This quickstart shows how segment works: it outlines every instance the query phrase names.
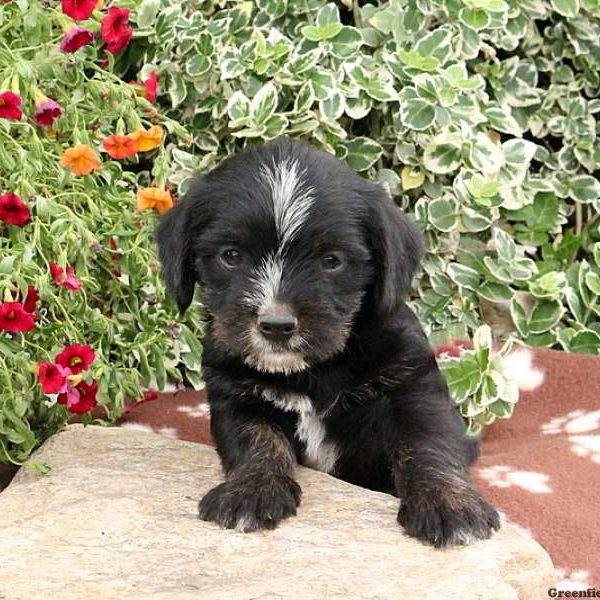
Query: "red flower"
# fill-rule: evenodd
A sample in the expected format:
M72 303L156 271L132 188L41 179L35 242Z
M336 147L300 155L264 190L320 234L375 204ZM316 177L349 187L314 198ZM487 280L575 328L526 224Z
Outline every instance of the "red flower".
M29 313L35 312L36 306L39 299L39 294L38 289L31 285L27 285L27 294L24 302L23 303L24 310Z
M106 44L108 52L115 53L123 49L127 46L133 35L133 29L128 26L129 15L130 13L129 9L114 7L109 7L107 15L101 20L101 37Z
M88 412L97 405L96 397L98 385L95 381L90 384L82 381L71 391L75 393L60 393L57 400L61 404L66 405L69 411L76 414L83 414Z
M144 89L145 87L146 99L150 102L155 102L157 97L158 86L158 82L157 73L154 71L150 73L149 78L143 81Z
M26 332L35 328L35 320L34 315L26 311L22 303L18 302L5 302L0 305L0 329L6 331L15 333L20 332Z
M0 93L0 118L3 118L16 120L20 120L23 114L20 106L22 103L21 97L17 94L10 91L5 91Z
M86 20L91 16L99 0L61 0L63 12L75 20Z
M28 208L18 195L10 192L0 196L0 220L12 225L21 226L21 227L27 224L31 219L31 214Z
M70 370L65 368L62 366L47 362L43 362L38 364L38 377L44 394L66 393L68 382L67 377L71 374Z
M120 159L132 156L136 154L138 150L138 145L136 140L132 137L128 135L122 135L114 134L107 137L102 141L102 146L113 159Z
M75 52L83 46L91 44L94 40L94 34L89 30L79 26L73 26L65 32L60 44L60 49L64 52L71 53Z
M31 313L35 312L36 306L39 299L39 293L37 289L31 285L27 285L27 291L25 301L23 302L24 310L27 312ZM20 297L19 290L15 288L12 292L15 301L23 301ZM18 284L15 282L11 282L16 286Z
M55 362L63 367L70 369L73 374L77 374L89 368L95 359L95 352L90 346L77 344L74 344L67 347L55 357Z
M78 291L81 287L81 282L74 275L74 268L70 266L67 267L66 271L60 266L52 262L49 266L53 281L57 285L64 287L73 291Z
M55 101L51 99L46 99L37 105L34 117L36 124L46 126L52 126L55 120L64 113L64 109Z

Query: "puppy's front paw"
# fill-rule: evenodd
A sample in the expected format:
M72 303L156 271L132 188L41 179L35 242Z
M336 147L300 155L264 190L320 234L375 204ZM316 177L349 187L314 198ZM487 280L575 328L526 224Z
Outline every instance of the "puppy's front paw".
M469 544L474 541L489 538L493 530L501 528L498 514L477 491L466 486L460 490L450 489L434 494L415 494L403 500L397 518L408 534L422 541L438 547Z
M296 508L300 505L301 488L294 480L288 477L272 477L251 481L247 479L241 480L232 479L221 484L212 489L199 501L199 518L206 521L212 521L225 528L248 532L265 529L274 529L281 520L296 514Z

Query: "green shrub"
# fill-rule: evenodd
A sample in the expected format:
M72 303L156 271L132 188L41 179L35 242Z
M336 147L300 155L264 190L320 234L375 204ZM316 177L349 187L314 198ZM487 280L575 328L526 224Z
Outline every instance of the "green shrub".
M596 0L394 0L360 7L358 2L328 3L323 0L258 0L254 2L143 0L136 13L141 37L127 58L147 71L156 70L164 83L162 100L169 114L195 134L193 148L173 152L180 169L171 180L184 190L193 169L207 170L239 147L284 135L303 138L346 160L353 169L386 185L400 205L412 212L426 233L429 249L412 303L434 343L471 336L484 321L491 322L497 340L513 335L528 344L596 354L600 351L600 219L599 147L597 121L600 110L600 6ZM494 412L487 409L497 399L510 401L495 412L508 417L515 396L501 386L486 385L486 369L470 370L465 356L471 387L482 393L461 397L459 404L474 429L493 420ZM446 370L452 388L457 368Z
M7 194L20 196L24 217L0 211L0 447L0 462L22 462L43 439L62 427L72 412L85 412L83 419L89 422L94 398L111 418L120 414L126 397L140 399L144 386L164 387L166 380L182 380L176 364L184 362L190 379L197 383L200 351L193 312L185 322L176 324L174 307L165 303L151 236L156 219L151 211L142 213L136 211L136 191L147 186L163 186L172 158L164 143L155 149L125 160L111 160L98 143L107 136L162 123L174 143L181 143L186 134L178 124L158 115L150 103L112 73L112 57L106 69L98 66L102 57L98 41L70 55L59 50L65 16L57 8L43 8L41 2L0 4L0 94L10 91L21 98L22 118L0 117L0 209L6 210ZM74 368L71 384L86 394L87 401L67 408L56 394L43 394L38 376L38 363L52 362L64 348L76 344L90 346L96 359L80 373ZM66 149L80 143L89 145L91 153L102 157L102 166L87 175L76 176L59 163ZM54 125L37 124L43 93L59 104ZM20 322L9 323L12 303L23 305L29 291L30 313L17 306ZM75 268L70 281L52 263L63 269ZM40 297L36 302L32 291L35 287ZM94 19L88 25L98 28Z

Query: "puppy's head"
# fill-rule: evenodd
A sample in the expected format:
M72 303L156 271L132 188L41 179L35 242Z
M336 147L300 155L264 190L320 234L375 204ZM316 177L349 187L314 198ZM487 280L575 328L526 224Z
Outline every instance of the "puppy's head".
M247 364L263 372L284 373L299 371L329 358L344 349L360 306L381 317L391 316L401 304L421 255L421 237L381 187L362 178L335 157L301 143L280 139L226 159L210 173L195 178L185 198L162 219L156 233L166 286L183 312L191 303L196 282L202 287L202 301L210 321L213 339L231 354L239 357Z

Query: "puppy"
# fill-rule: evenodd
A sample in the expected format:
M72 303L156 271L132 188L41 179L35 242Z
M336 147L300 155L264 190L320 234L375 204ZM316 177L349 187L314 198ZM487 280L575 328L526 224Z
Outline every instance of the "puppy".
M196 175L184 199L163 217L156 234L165 283L182 312L191 304L196 283L200 285L207 324L202 361L211 414L211 428L227 480L208 492L199 503L199 518L242 531L272 529L283 519L295 515L302 493L293 476L296 463L310 466L357 485L397 495L402 501L396 518L408 534L438 547L487 538L499 527L498 514L471 485L467 470L478 454L477 441L465 437L465 425L454 406L420 323L403 301L422 254L422 238L381 187L360 177L337 158L302 143L279 139L228 158L206 175Z

